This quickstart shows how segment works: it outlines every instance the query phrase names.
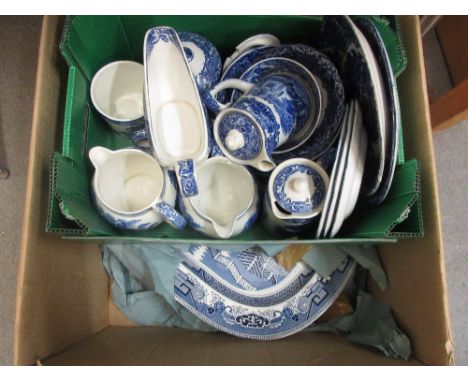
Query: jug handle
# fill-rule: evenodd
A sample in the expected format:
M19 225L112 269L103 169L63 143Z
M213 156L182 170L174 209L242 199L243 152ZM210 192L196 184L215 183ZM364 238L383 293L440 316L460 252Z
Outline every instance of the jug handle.
M217 96L220 91L228 89L236 89L244 93L250 91L254 85L248 82L242 80L236 79L227 79L222 81L217 84L209 91L205 93L204 99L206 107L211 111L216 114L230 106L233 102L228 102L224 104L218 101Z
M176 229L181 230L186 227L186 219L178 212L171 206L165 202L161 201L152 206L156 211L163 216L166 222Z
M183 197L190 197L198 195L198 188L195 176L195 171L194 164L193 160L190 159L178 161L175 170L179 186L180 191Z

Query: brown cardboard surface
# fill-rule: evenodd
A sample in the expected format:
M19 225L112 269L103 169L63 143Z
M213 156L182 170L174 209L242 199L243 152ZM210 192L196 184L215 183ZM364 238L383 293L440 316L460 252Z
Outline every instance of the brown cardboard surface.
M62 25L61 20L55 17L46 17L43 24L38 62L28 176L18 278L14 355L14 364L33 364L37 358L42 358L63 348L71 343L96 332L106 326L108 321L108 286L97 245L67 242L45 232L45 224L47 212L50 160L56 139L56 134L60 133L62 112L61 105L64 101L65 78L63 74L65 66L58 54L58 43Z
M32 364L39 358L47 364L312 364L419 364L415 359L408 363L390 359L362 347L351 344L337 335L302 332L288 338L271 342L246 341L218 333L204 333L175 329L153 327L149 328L107 325L130 325L109 301L109 288L97 245L64 240L44 232L46 218L49 163L54 144L58 144L61 125L57 120L63 116L60 106L64 99L62 92L66 84L60 73L66 67L59 56L57 45L60 29L59 18L46 16L42 33L37 80L22 246L18 282L18 296L15 341L15 364ZM385 294L373 289L374 293L391 305L399 324L412 340L415 358L427 364L449 364L452 360L449 322L445 286L444 265L433 154L418 19L414 17L402 17L402 32L409 57L407 70L399 78L399 85L408 158L416 157L421 161L424 217L427 232L424 239L401 240L396 244L388 244L378 247L391 285Z
M401 327L410 336L415 357L428 364L449 364L453 362L447 297L446 292L445 269L442 239L435 164L430 121L428 110L428 100L419 26L414 18L401 18L401 25L408 55L408 67L398 80L404 125L406 158L417 157L421 164L421 181L423 214L426 234L423 239L402 240L396 245L380 245L379 250L389 281L389 289L384 293L379 293L378 288L373 288L376 294L391 305Z
M73 346L61 353L44 360L42 364L61 365L229 365L400 365L402 361L388 358L376 352L352 345L340 336L320 333L303 332L282 340L264 341L245 340L219 333L204 333L179 329L165 328L158 329L139 327L109 327L96 335ZM419 361L411 360L408 365L419 365Z

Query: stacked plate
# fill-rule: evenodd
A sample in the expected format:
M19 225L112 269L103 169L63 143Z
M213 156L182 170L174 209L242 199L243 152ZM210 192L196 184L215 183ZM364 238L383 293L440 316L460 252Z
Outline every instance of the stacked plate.
M345 287L354 273L355 261L348 257L332 274L329 278L324 279L303 262L298 262L292 270L288 273L271 258L256 247L239 253L218 250L204 246L192 245L186 256L186 260L179 265L176 272L174 289L176 300L200 319L219 330L239 337L262 340L278 339L295 333L311 324L326 311Z

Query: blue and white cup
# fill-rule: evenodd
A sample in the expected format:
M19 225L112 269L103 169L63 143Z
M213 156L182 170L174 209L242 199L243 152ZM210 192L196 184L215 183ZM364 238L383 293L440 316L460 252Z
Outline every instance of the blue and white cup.
M283 162L277 166L270 176L268 184L268 189L265 194L262 221L264 228L275 234L287 234L291 235L299 232L311 223L322 211L329 182L329 177L323 168L315 162L304 158L295 158Z
M91 100L95 108L112 129L118 133L123 134L128 136L139 130L143 129L145 125L143 100L144 78L144 68L142 64L131 61L116 61L108 64L101 68L94 76L91 83L90 92Z
M273 74L268 76L256 85L237 79L229 79L221 82L205 95L204 99L206 107L214 113L218 113L214 123L214 135L216 142L226 157L238 163L252 166L263 172L271 171L275 166L272 156L274 150L287 141L297 126L302 125L309 116L311 104L309 94L302 80L294 75L282 74ZM216 96L221 91L230 88L235 88L245 93L232 103L223 104L217 100Z
M185 218L174 209L177 195L177 182L174 173L162 168L152 156L136 149L124 149L113 151L103 147L95 146L89 152L89 157L95 169L92 184L92 193L95 205L98 211L105 220L118 229L127 230L144 230L153 228L165 221L177 229L183 229L186 224Z

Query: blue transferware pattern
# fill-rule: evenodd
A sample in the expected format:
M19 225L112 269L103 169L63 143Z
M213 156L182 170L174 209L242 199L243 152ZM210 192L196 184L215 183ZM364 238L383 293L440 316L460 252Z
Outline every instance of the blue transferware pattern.
M254 291L269 288L279 283L287 276L287 272L269 256L263 252L260 247L253 247L240 252L231 252L217 249L202 245L192 244L189 248L185 255L187 263L201 267L207 272L216 277L232 289L239 288L248 291Z
M176 300L199 318L219 330L239 337L262 340L269 340L281 338L295 333L313 323L335 300L344 288L353 274L355 267L355 261L348 257L332 274L329 278L312 277L302 289L292 297L281 303L269 306L250 306L235 301L216 291L181 264L176 271L174 288Z
M101 114L101 115L108 124L112 126L114 130L126 136L132 136L136 132L144 128L145 124L145 120L144 117L139 118L135 120L123 121L113 119Z
M261 170L259 163L253 161L258 160L262 155L268 157L271 163L273 151L286 142L293 132L308 116L310 101L305 87L297 79L290 75L269 75L261 82L253 87L219 115L215 122L215 135L221 149L234 160L238 160L242 163L249 164ZM229 139L235 138L233 132L237 132L236 139L240 140L241 144L231 145ZM214 97L210 92L205 98Z
M184 217L180 214L171 206L165 202L158 202L155 206L156 210L161 214L168 223L176 229L183 229L186 225L186 221Z
M222 69L221 58L216 48L211 42L201 35L191 32L179 32L178 34L186 57L190 68L197 84L200 93L204 93L219 81Z
M94 205L101 216L111 225L120 230L127 230L134 231L147 230L156 227L164 221L163 215L154 209L150 208L142 212L123 215L110 209L97 199L93 187L91 190L91 194ZM174 176L173 172L167 170L163 170L164 174L164 187L160 197L164 202L164 203L174 211L173 216L178 216L178 222L175 226L175 228L182 228L186 225L185 220L181 215L177 213L172 206L175 205L177 192L177 188L174 182Z
M260 82L266 77L272 74L284 74L297 76L307 92L308 98L307 102L303 102L301 96L293 97L298 103L295 108L302 111L293 134L289 138L283 145L274 152L279 153L289 151L299 146L312 135L320 119L322 102L320 90L317 82L315 78L305 66L295 61L285 58L270 58L258 62L249 68L239 79L255 84ZM231 101L236 100L241 95L238 90L234 90L232 94Z
M181 269L186 269L199 278L202 282L210 287L215 291L228 298L236 302L253 307L265 307L280 304L292 297L301 290L312 276L319 277L316 273L310 269L304 269L297 277L292 280L286 280L286 282L278 285L281 288L274 287L267 289L272 289L272 293L268 294L259 293L255 292L247 293L241 290L234 289L220 281L215 277L201 267L193 263L183 262Z
M337 148L335 147L331 147L321 156L316 161L317 165L318 163L330 176L337 154Z
M386 86L387 97L389 101L387 105L390 117L389 119L390 127L389 141L386 148L387 152L388 160L385 166L381 184L375 194L368 198L371 203L376 205L381 204L388 194L391 186L397 160L399 136L401 132L401 116L398 92L395 76L392 67L385 45L376 26L368 18L363 18L356 21L356 23L367 39L375 54Z
M363 46L354 30L355 26L348 16L325 16L323 20L320 40L323 47L323 52L327 54L338 67L342 78L345 84L346 91L349 98L357 98L361 106L363 115L363 122L367 131L369 142L367 153L363 183L363 192L367 195L371 195L376 192L382 179L384 167L383 124L379 116L379 109L375 85L372 80L371 70L367 61Z
M176 170L178 175L179 185L180 192L186 197L194 196L198 194L198 189L194 174L194 164L192 159L186 160L178 161L177 170Z
M278 204L286 211L293 214L298 213L308 213L317 208L323 201L326 187L323 179L314 168L300 164L293 164L282 169L276 176L273 183L273 193ZM305 200L292 200L289 195L285 191L285 187L290 177L297 173L300 173L312 179L315 191L311 198L308 194Z
M305 66L315 77L321 90L323 105L323 113L313 134L307 141L296 149L289 152L275 155L275 162L279 163L287 159L298 157L313 159L317 158L331 146L337 138L341 120L344 112L345 91L341 79L334 64L323 54L309 46L298 44L294 45L266 46L253 49L239 56L227 69L221 79L239 78L253 65L258 62L269 58L282 57L294 60ZM224 99L229 97L230 93L226 92ZM223 100L222 92L219 99Z

